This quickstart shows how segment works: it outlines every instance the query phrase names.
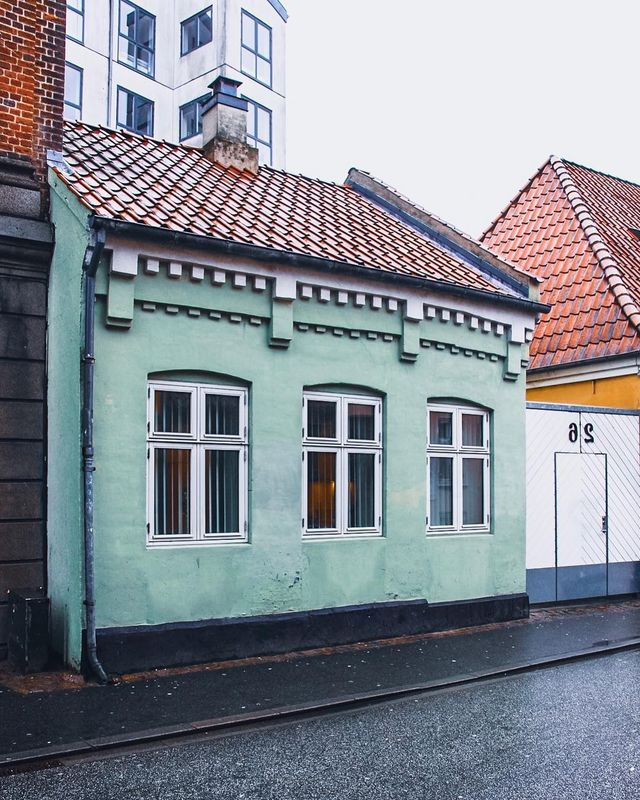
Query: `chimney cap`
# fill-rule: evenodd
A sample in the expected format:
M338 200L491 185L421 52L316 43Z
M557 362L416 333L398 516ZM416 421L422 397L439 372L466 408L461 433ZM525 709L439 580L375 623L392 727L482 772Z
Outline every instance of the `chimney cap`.
M218 76L208 87L212 89L213 94L203 106L202 113L219 104L228 106L248 112L248 103L246 99L238 96L237 91L243 82L224 76Z

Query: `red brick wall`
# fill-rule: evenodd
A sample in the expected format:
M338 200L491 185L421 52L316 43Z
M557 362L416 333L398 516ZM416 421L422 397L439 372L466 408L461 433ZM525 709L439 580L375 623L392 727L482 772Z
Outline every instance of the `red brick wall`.
M28 156L41 180L46 176L46 149L61 151L62 147L66 0L0 0L0 154Z

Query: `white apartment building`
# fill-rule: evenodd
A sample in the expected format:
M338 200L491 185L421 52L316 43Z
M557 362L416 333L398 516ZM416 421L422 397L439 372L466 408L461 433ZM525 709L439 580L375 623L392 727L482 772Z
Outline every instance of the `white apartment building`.
M261 162L285 168L285 33L287 12L279 0L136 0L67 0L65 104L65 117L129 130L161 139L197 146L201 144L201 106L212 95L208 85L220 75L242 81L239 93L249 101L248 142L259 149Z

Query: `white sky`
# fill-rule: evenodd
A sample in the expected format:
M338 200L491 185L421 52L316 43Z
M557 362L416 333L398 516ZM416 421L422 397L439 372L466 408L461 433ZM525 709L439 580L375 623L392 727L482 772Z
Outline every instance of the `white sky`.
M636 0L445 0L283 0L290 16L287 28L287 170L342 183L350 166L358 166L385 180L424 207L466 231L477 236L551 153L640 183L640 2Z

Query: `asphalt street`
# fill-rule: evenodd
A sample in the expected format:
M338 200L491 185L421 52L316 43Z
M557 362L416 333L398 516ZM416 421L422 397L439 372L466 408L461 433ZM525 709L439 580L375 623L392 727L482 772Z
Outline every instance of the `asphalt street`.
M293 800L429 798L440 800L623 800L640 797L640 651L631 651L496 680L488 683L288 725L199 742L0 778L1 800L121 800L165 800L229 798L236 800Z

